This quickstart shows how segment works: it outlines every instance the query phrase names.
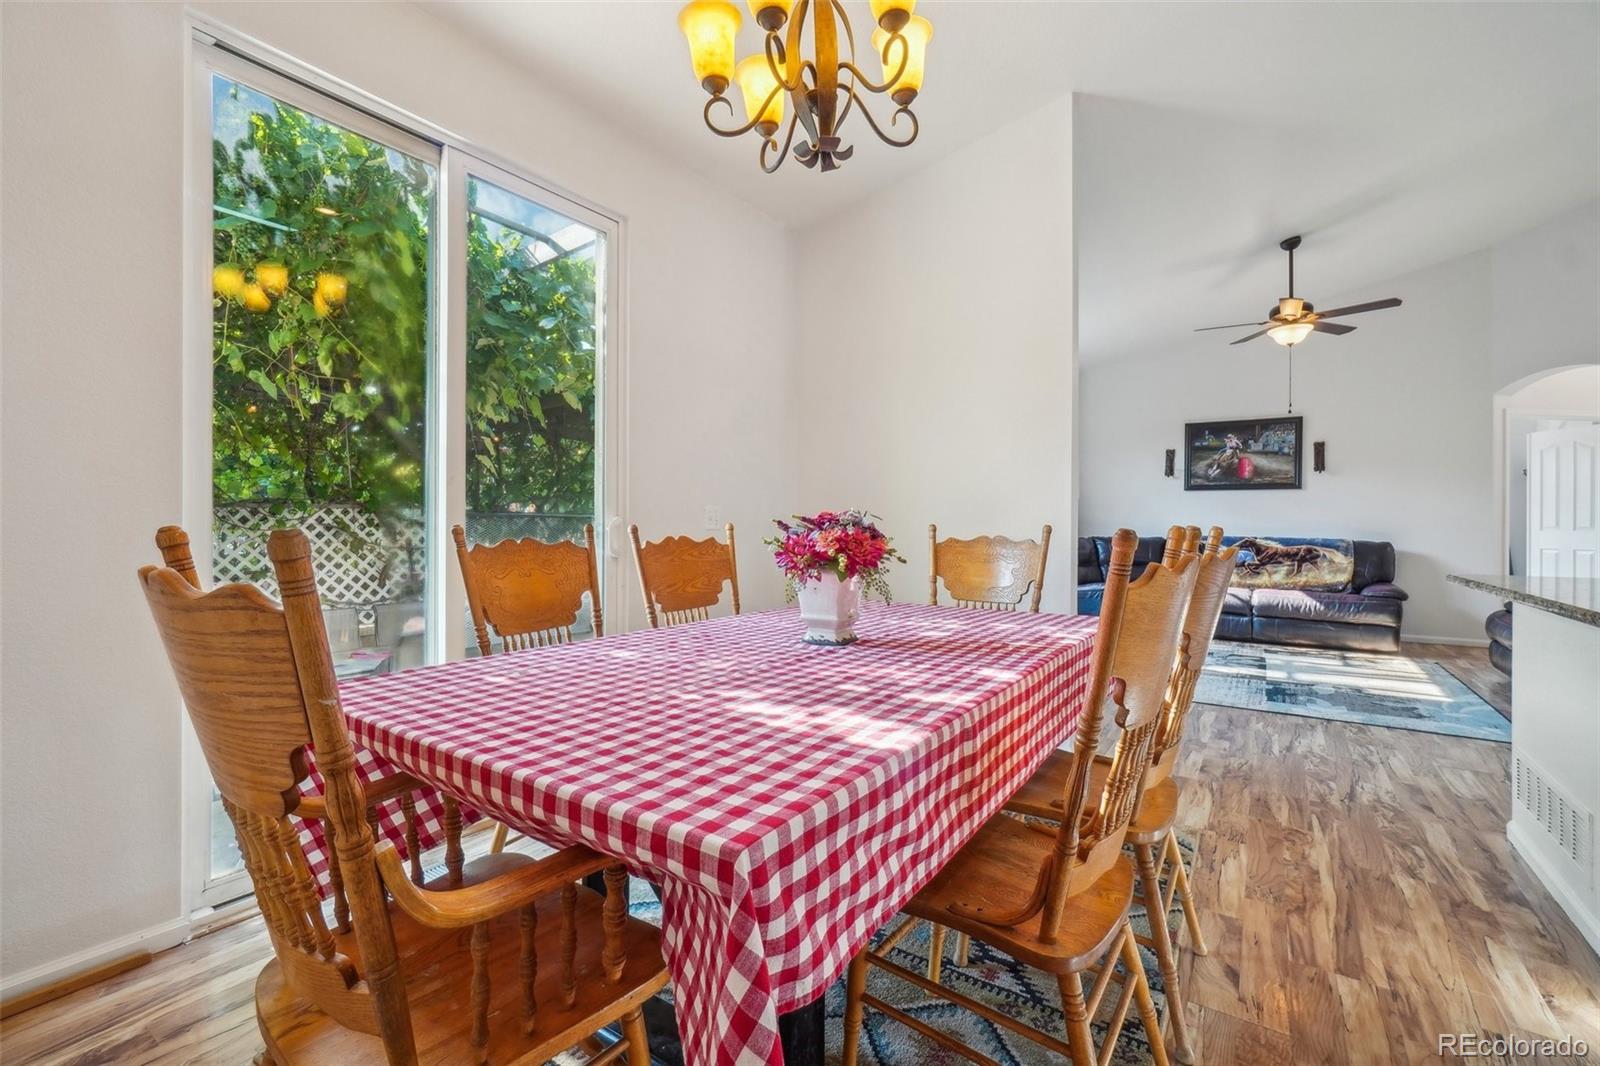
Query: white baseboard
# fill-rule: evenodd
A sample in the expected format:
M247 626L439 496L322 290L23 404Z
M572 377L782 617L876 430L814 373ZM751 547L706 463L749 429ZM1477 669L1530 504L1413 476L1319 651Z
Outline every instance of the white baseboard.
M1529 866L1537 878L1595 952L1600 957L1600 921L1569 891L1561 878L1531 840L1526 837L1523 828L1514 822L1507 822L1507 837L1515 855Z
M1471 638L1402 634L1401 639L1402 643L1429 643L1487 648L1490 642L1485 638Z
M191 922L185 918L178 918L82 950L67 956L0 979L0 1000L6 1001L103 964L139 951L157 952L181 943L189 936Z

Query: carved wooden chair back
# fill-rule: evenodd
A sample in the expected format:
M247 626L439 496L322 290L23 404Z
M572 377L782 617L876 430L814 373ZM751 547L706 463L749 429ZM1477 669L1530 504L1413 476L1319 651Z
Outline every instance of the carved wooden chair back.
M671 536L656 542L642 543L637 525L629 525L629 532L651 628L708 620L710 609L719 603L724 582L730 586L732 614L740 614L740 603L733 523L725 528L725 543L712 538L697 540L682 536Z
M1196 686L1206 660L1236 564L1237 547L1221 550L1223 529L1213 525L1198 558L1194 590L1184 621L1180 655L1174 670L1166 707L1154 741L1152 764L1146 787L1158 783L1171 775L1175 763L1184 724L1193 704Z
M491 629L506 652L570 642L586 592L590 599L594 636L604 635L595 535L592 524L584 525L584 545L566 541L547 543L528 538L469 546L462 525L451 528L480 654L492 654Z
M1170 566L1181 558L1198 554L1201 547L1201 532L1198 526L1180 527L1175 525L1170 527L1164 545L1162 564Z
M396 959L396 947L373 854L374 843L342 713L305 535L295 530L279 530L269 536L268 551L283 599L281 606L252 585L228 584L203 593L196 588L191 568L145 566L138 574L209 767L231 820L278 959L296 990L344 1027L381 1036L392 1061L415 1061L410 1014ZM361 968L340 950L323 916L316 887L291 817L327 817L332 823L344 887L354 913ZM303 796L300 787L307 779L306 744L314 744L325 788L321 797ZM180 563L188 550L168 537L174 560Z
M938 539L936 525L929 524L930 561L929 604L937 606L941 579L957 606L1014 612L1032 590L1028 610L1034 613L1039 611L1052 527L1046 523L1039 540L1014 540L1001 536L982 536L970 539Z
M166 566L180 574L193 588L200 589L200 583L195 563L192 556L189 537L186 531L174 524L159 528L156 535L156 544Z
M1078 729L1081 736L1098 737L1109 703L1119 735L1099 795L1090 795L1091 772L1096 753L1093 744L1076 745L1052 857L1040 874L1043 893L1042 937L1052 939L1058 934L1067 899L1090 886L1118 860L1127 828L1137 809L1181 636L1182 624L1197 574L1194 557L1182 557L1172 564L1151 564L1137 580L1128 580L1138 535L1124 528L1114 534L1085 707Z

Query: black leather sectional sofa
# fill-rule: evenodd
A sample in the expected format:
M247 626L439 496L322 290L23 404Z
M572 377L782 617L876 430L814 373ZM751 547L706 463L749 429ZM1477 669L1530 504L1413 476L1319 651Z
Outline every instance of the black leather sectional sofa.
M1291 588L1230 588L1215 635L1222 639L1367 651L1398 651L1403 604L1408 595L1393 583L1396 557L1391 542L1353 541L1354 574L1346 586L1326 591ZM1110 556L1110 537L1082 537L1078 545L1078 613L1098 615ZM1134 577L1150 562L1159 562L1166 544L1163 537L1141 537L1135 554Z

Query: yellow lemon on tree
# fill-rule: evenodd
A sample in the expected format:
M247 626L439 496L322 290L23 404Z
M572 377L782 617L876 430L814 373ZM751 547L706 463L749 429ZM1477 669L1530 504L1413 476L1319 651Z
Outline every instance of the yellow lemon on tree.
M313 292L312 299L312 303L317 316L325 318L331 314L332 309L323 296L320 289Z
M335 307L344 305L347 296L348 284L347 278L339 273L318 273L316 284L316 294L321 296L328 305Z
M228 265L214 267L213 274L213 285L215 293L226 298L237 299L241 297L245 284L244 272L236 267Z
M256 281L267 294L273 297L282 296L287 289L289 278L287 267L280 263L266 262L257 265L254 272Z
M252 283L244 287L242 295L242 303L247 310L258 313L265 312L271 308L271 300L260 284Z

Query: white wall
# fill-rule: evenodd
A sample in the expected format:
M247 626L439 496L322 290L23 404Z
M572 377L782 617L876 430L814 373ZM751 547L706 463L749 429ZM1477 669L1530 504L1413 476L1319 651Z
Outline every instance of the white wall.
M0 992L48 978L50 964L82 965L110 942L144 932L169 941L185 916L179 858L181 713L176 691L133 577L154 558L155 527L181 518L181 270L183 103L188 37L180 5L154 4L3 5L3 105L4 349L3 700L0 751ZM785 264L785 230L753 207L707 190L702 181L645 151L413 5L226 5L208 9L217 19L462 136L539 176L619 212L626 219L629 374L626 517L651 534L699 529L705 504L718 504L746 533L743 598L751 608L781 603L781 583L760 569L753 535L762 521L793 506L786 351L789 288L745 267L753 259ZM618 571L632 590L631 562Z
M1035 538L1046 521L1056 530L1043 609L1072 611L1072 435L1074 324L1071 213L1071 101L1064 98L1014 122L799 237L796 250L801 319L796 371L801 496L808 507L865 507L877 512L909 561L891 580L897 599L924 602L927 594L927 524L937 522L941 537L998 533Z
M1310 535L1393 541L1397 549L1398 583L1412 594L1405 606L1403 635L1408 639L1482 640L1482 621L1493 603L1443 580L1448 572L1501 572L1494 393L1503 383L1543 367L1596 362L1597 332L1588 323L1600 283L1596 270L1596 207L1592 203L1490 249L1351 292L1318 294L1318 303L1331 306L1396 295L1405 305L1352 320L1359 331L1339 338L1314 336L1294 354L1295 413L1306 418L1304 490L1184 493L1181 478L1160 475L1164 448L1182 450L1184 422L1283 413L1287 382L1285 351L1265 339L1234 349L1217 333L1176 337L1164 349L1130 358L1095 361L1088 352L1080 372L1080 532L1100 534L1122 524L1153 534L1173 523L1222 524L1231 534ZM1565 325L1532 322L1527 300L1542 308L1571 307L1574 317ZM1310 442L1327 442L1328 472L1312 473Z
M1600 363L1600 244L1600 198L1492 247L1490 340L1494 387L1499 390L1525 377L1550 367Z

